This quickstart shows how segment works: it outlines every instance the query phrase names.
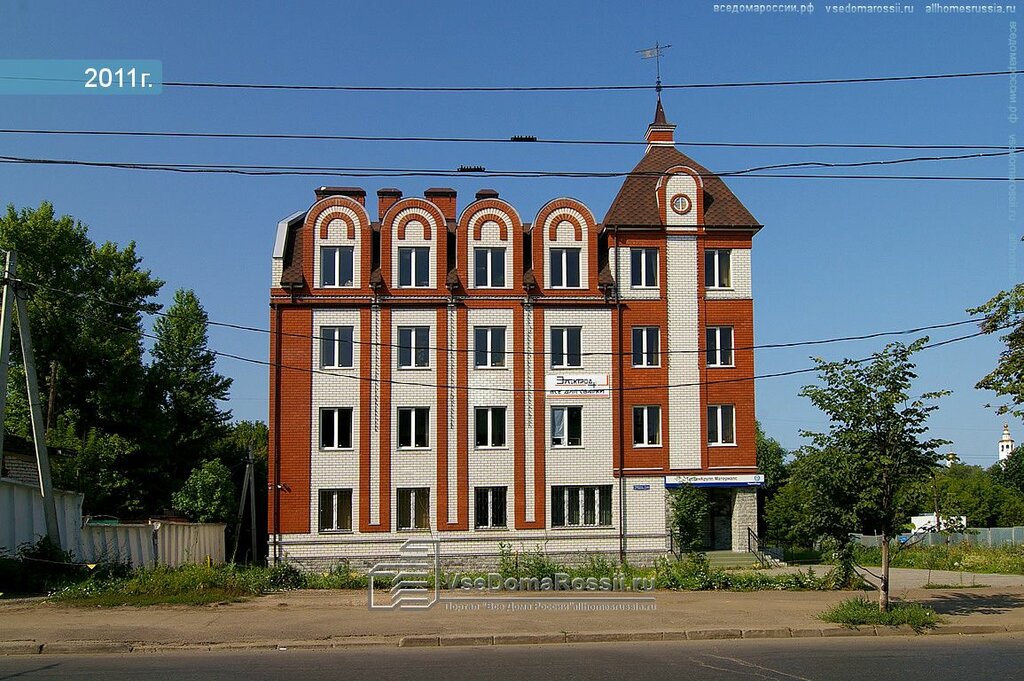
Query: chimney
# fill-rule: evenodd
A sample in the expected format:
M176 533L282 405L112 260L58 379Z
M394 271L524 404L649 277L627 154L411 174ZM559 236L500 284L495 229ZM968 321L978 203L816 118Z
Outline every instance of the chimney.
M396 188L382 188L377 191L378 201L378 219L382 221L389 208L395 203L402 198L402 191Z
M354 199L365 207L365 201L366 193L364 189L357 187L333 187L321 186L315 190L316 201L318 201L330 196L345 196Z
M424 195L427 200L439 207L446 219L454 221L456 218L456 190L449 188L430 188L425 191Z
M486 188L478 190L475 196L476 200L491 199L495 199L499 198L499 192L493 189Z

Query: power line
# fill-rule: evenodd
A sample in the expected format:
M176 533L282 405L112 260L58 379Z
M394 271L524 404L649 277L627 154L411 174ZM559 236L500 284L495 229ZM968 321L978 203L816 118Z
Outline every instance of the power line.
M889 336L907 335L983 322L985 318L971 318L962 320L920 326L898 330L884 331L820 339L764 344L732 348L733 352L763 349L778 349L868 340ZM300 338L304 340L322 340L322 335L292 332L274 331L266 328L208 319L207 323L211 326L284 337ZM40 283L19 279L19 283L41 289L55 292L106 305L134 310L133 306L104 299L88 293L77 292ZM475 348L428 345L419 348L440 352L475 353ZM588 356L632 356L632 351L587 351L579 353L581 357ZM391 348L413 347L407 345L359 340L353 339L351 344ZM661 350L658 356L701 354L707 349ZM505 355L544 356L557 354L546 350L522 351L506 350ZM170 313L158 310L146 313L164 317L175 317Z
M202 174L229 174L253 176L324 176L370 178L403 177L432 177L585 178L661 177L664 173L619 171L492 171L480 168L469 170L318 166L296 166L249 164L205 164L86 161L75 159L54 159L0 156L0 164L56 165ZM841 163L811 161L782 164L715 173L702 173L703 177L751 177L793 179L879 179L985 181L1017 182L1024 178L976 176L811 174L775 173L770 170L799 167L820 168L856 167L970 159L1016 155L1024 149L1016 149L1008 151L947 156L939 156Z
M292 140L383 142L492 143L566 145L648 145L645 140L601 140L540 138L520 135L505 138L493 137L413 136L345 135L290 133L242 133L220 132L79 130L35 129L0 129L0 134L24 135L79 136L106 136L164 138ZM925 150L929 149L950 150L1011 150L1007 145L852 143L762 143L677 141L676 146L724 148L831 149L908 149Z
M574 85L552 86L380 86L313 84L274 84L197 81L164 81L163 87L207 89L303 91L446 93L457 92L584 92L607 91L640 91L731 88L738 88L881 83L975 78L1012 75L1024 73L1019 70L1002 70L998 71L964 72L894 76L794 80L754 81L645 85Z
M210 352L216 356L257 365L316 375L325 375L333 378L390 385L399 385L452 390L512 393L546 393L546 388L523 388L488 385L474 386L376 378L359 375L345 374L309 367L301 367L244 356L209 348ZM820 367L816 366L744 377L659 385L629 386L610 386L606 389L610 392L630 392L638 390L669 389L736 383L797 375L819 371ZM987 330L972 333L938 342L926 344L921 349L929 349L952 344L987 334ZM873 360L873 356L852 360L840 360L847 363L860 364ZM109 324L109 320L104 320L81 312L78 316ZM155 334L142 331L141 335L146 338L159 339ZM137 329L121 326L123 330L136 331ZM1013 325L1007 325L995 330L1008 328Z

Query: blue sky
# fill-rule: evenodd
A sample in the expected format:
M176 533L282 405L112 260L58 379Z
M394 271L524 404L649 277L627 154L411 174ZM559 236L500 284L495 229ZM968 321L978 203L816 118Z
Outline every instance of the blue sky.
M160 58L166 80L374 85L507 85L640 84L653 82L653 64L634 53L658 41L672 45L661 67L666 83L832 78L1000 70L1008 68L1011 15L934 15L918 0L914 14L856 16L831 14L818 2L813 15L715 13L713 2L536 2L244 3L63 3L0 0L0 59ZM728 184L766 228L755 238L754 272L756 343L824 338L961 320L970 308L1020 280L1020 227L1008 218L1008 183L736 178ZM361 183L371 196L382 186L399 186L408 196L438 185L458 188L462 207L481 186L493 186L529 220L547 200L564 194L580 198L602 217L621 179L404 178L348 180L310 177L262 178L0 165L0 203L34 207L43 199L87 223L95 240L135 241L147 267L168 282L160 300L167 302L179 286L196 289L212 319L267 327L270 252L277 220L310 205L316 185ZM640 139L655 109L652 92L402 94L167 90L152 97L0 97L0 128L111 129L397 135ZM1007 144L1017 126L1008 121L1009 78L999 77L912 83L666 91L664 105L681 141ZM612 147L0 136L2 155L118 161L452 168L465 164L497 169L627 171L637 162L643 147ZM969 463L992 464L1003 419L985 406L994 396L972 387L995 364L1001 344L981 337L920 354L920 390L952 389L932 419L933 432ZM824 418L797 394L808 375L757 382L758 415L767 431L789 448L800 446L799 428L824 429ZM788 150L687 148L696 160L716 171L789 161L854 161L919 155L907 150ZM222 358L218 368L235 380L230 406L237 418L266 418L267 369ZM1007 177L1007 158L904 165L872 172ZM265 360L267 335L211 328L212 347ZM770 373L809 366L809 348L759 350L755 370ZM864 356L882 347L882 340L818 346L813 352L829 359ZM937 340L966 333L961 327L932 335ZM1020 441L1024 427L1010 423Z

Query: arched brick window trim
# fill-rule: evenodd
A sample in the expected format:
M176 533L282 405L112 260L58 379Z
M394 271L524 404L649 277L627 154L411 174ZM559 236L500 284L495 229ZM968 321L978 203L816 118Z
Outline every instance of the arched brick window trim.
M558 224L563 220L570 222L574 228L574 240L583 241L583 229L593 229L595 222L589 209L579 201L567 198L562 198L550 202L543 207L537 216L534 225L549 226L549 241L556 241ZM569 210L576 211L584 216L584 223L569 213L562 213Z
M704 224L704 194L703 177L693 169L686 166L674 166L666 171L659 179L656 188L659 213L664 223L666 221L664 217L668 208L667 181L670 176L678 174L688 174L694 179L697 187L695 207L698 226Z
M406 225L415 219L424 223L424 238L429 240L433 238L432 234L431 219L433 219L434 225L443 230L447 224L444 216L436 205L422 199L411 197L396 202L389 208L382 221L384 227L394 229L398 240L406 240ZM419 212L409 214L396 221L395 216L408 209L418 209Z
M318 221L323 217L319 232L319 239L328 239L328 227L335 220L341 220L347 227L348 239L352 240L356 238L357 225L347 213L337 209L346 208L355 212L359 223L358 227L363 228L369 226L369 219L362 205L353 199L341 196L334 196L325 199L317 203L310 211L306 219L306 224L314 228ZM336 213L336 215L329 215L329 213Z
M516 211L510 204L498 199L482 199L471 204L465 209L458 223L458 230L463 231L468 229L470 224L473 224L472 240L482 240L482 226L489 216L499 224L499 239L506 242L509 238L508 229L508 223L510 223L514 232L522 232L522 223Z

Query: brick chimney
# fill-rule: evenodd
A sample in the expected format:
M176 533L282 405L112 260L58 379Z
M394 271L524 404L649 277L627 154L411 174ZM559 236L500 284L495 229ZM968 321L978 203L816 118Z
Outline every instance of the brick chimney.
M318 201L330 196L345 196L355 200L365 207L366 190L358 187L333 187L321 186L315 190L316 201Z
M385 214L392 205L402 198L402 191L396 188L382 188L377 191L378 201L378 220L383 220Z
M456 190L449 188L430 188L425 191L424 195L427 200L439 207L446 219L454 221L456 218Z
M495 199L499 198L499 194L496 190L487 188L483 188L476 192L475 196L476 200L491 199Z

